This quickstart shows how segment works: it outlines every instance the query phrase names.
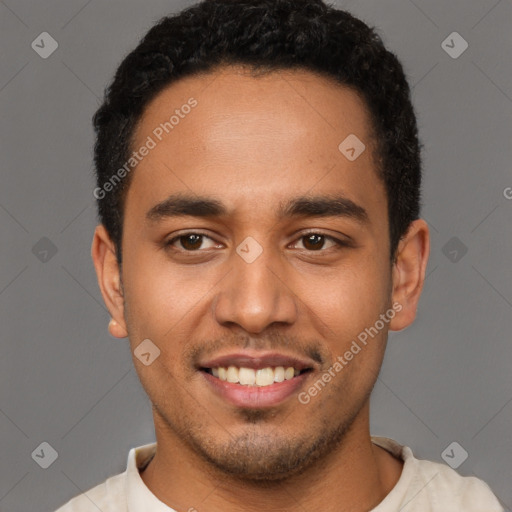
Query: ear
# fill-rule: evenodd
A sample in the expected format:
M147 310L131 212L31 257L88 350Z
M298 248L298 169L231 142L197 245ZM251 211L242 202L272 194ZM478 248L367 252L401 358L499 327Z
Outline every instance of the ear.
M390 323L390 330L399 331L412 324L416 316L416 312L425 277L426 268L430 249L430 241L428 225L423 219L418 219L410 223L407 233L399 242L392 272L393 286L392 298L393 304L398 303L402 308L396 307L397 313Z
M112 318L109 324L109 331L112 336L119 338L127 337L128 336L124 315L124 298L119 266L116 257L115 245L110 238L108 233L104 226L100 223L95 230L91 250L91 254L95 268L100 289L105 303Z

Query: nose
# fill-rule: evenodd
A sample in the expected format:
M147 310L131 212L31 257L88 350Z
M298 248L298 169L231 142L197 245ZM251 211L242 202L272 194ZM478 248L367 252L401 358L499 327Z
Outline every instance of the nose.
M232 269L219 284L220 288L212 303L214 315L219 324L229 327L236 324L249 333L257 334L267 329L274 323L283 324L293 324L297 318L297 301L286 275L286 269L279 259L271 250L265 249L254 261L249 262L234 251L229 262Z

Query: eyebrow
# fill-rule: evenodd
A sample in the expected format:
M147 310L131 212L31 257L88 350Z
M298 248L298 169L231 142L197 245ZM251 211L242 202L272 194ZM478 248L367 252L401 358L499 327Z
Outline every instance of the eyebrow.
M340 217L352 219L361 224L369 224L369 217L367 211L361 206L346 197L338 195L319 195L315 196L300 196L280 203L276 212L276 217L280 220L295 217ZM214 198L202 196L197 196L180 193L171 195L151 208L146 215L146 219L151 222L157 222L167 218L186 216L209 218L227 216L229 212L225 205L220 201Z

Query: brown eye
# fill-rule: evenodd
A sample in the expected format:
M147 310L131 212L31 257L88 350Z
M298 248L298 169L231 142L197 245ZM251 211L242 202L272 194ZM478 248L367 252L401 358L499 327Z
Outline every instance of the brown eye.
M204 234L194 232L190 232L175 237L170 240L164 244L168 247L171 247L179 251L191 252L198 251L202 249L214 247L214 242L211 238ZM210 246L204 247L203 246L206 240L210 240Z
M305 241L304 244L305 248L309 250L317 250L322 248L324 244L326 238L322 235L316 234L311 234L303 237L301 238Z
M189 234L179 237L180 242L183 248L189 250L196 250L200 248L202 241L202 235L194 234Z
M301 236L298 240L302 241L303 248L308 251L325 252L329 249L333 247L341 247L347 245L341 241L328 235L320 233L308 233L308 234ZM326 247L325 245L326 241L331 243ZM298 247L299 249L302 247Z

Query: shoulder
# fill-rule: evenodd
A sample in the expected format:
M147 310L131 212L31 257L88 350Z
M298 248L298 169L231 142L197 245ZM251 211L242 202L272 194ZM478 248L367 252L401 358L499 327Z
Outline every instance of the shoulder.
M127 508L124 488L126 476L126 472L108 478L106 481L77 496L76 496L54 512L98 512L99 509L103 512L124 512Z
M478 478L471 476L462 476L446 464L416 458L409 446L403 446L391 439L383 437L372 436L372 442L385 449L397 458L404 462L401 476L395 487L390 493L387 502L391 504L399 504L405 512L412 510L428 510L432 512L498 512L504 512L503 508L487 484Z
M503 508L500 504L488 485L483 481L478 478L471 476L462 476L453 469L446 465L428 460L417 459L418 477L424 485L428 488L432 500L441 508L447 503L453 504L453 510L459 510L479 512L502 512Z
M128 454L126 470L122 473L112 476L100 484L73 498L54 512L99 512L124 512L128 511L128 501L141 500L141 496L145 496L145 499L156 499L144 485L139 473L151 459L156 450L156 442L131 448Z

